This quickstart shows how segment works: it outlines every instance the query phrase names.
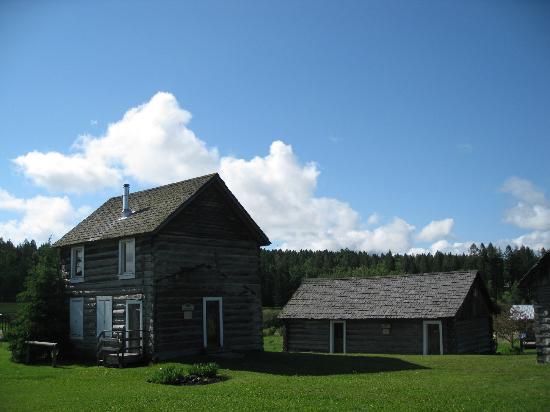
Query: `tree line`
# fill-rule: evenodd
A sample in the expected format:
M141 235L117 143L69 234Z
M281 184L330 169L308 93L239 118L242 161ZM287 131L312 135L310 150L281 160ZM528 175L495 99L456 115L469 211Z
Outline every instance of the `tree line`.
M283 306L290 298L304 278L331 277L365 277L381 275L396 275L462 270L479 270L492 298L500 302L513 303L520 303L529 299L518 287L519 280L536 262L545 249L537 252L528 247L515 247L507 246L504 250L491 244L486 247L482 242L479 246L472 244L468 253L460 254L444 253L440 252L414 255L386 253L376 254L345 249L340 251L284 250L261 250L261 277L263 306Z
M512 248L508 246L503 250L490 244L486 247L483 243L478 246L473 243L468 253L460 254L443 253L410 255L389 253L375 254L345 249L339 251L285 250L261 250L260 259L263 306L283 306L298 287L304 278L327 277L345 277L349 276L364 277L380 275L397 275L407 273L422 273L459 270L479 270L493 298L498 301L512 303L519 303L528 299L518 287L518 281L545 251L535 251L525 246ZM13 302L24 287L26 277L39 260L38 248L35 241L25 241L18 245L0 238L0 302Z
M30 271L36 264L38 260L38 248L34 240L30 241L26 240L18 245L14 245L11 241L5 241L0 237L0 302L15 302L17 294L23 290L25 279Z

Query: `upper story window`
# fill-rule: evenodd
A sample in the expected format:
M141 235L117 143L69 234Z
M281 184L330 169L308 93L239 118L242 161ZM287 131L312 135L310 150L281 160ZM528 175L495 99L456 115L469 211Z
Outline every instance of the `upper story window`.
M119 241L119 278L133 278L135 275L135 239L124 239Z
M79 281L83 281L84 277L84 248L85 247L81 246L71 248L71 269L70 271L71 281L77 282Z

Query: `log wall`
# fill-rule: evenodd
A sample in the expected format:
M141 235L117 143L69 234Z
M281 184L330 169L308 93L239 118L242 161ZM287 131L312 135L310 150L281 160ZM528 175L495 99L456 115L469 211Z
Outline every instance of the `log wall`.
M95 356L95 351L97 340L96 333L97 329L96 296L112 296L112 314L113 330L121 330L125 325L126 314L125 310L126 300L141 300L143 307L143 319L144 329L147 330L152 323L152 301L153 273L150 237L135 237L135 279L118 279L119 257L118 239L111 239L94 242L84 243L84 282L72 283L70 279L70 259L71 247L65 247L61 249L61 259L62 269L67 280L66 285L69 297L84 297L83 324L83 339L74 339L73 344L77 351L87 356Z
M535 330L537 353L537 362L549 364L550 362L550 267L548 264L543 270L537 280L534 308L535 312Z

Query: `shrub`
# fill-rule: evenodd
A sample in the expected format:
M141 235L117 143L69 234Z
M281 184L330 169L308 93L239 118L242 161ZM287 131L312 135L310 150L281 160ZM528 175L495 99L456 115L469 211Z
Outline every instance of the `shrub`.
M185 373L181 367L174 365L168 365L155 370L152 374L147 380L148 382L153 383L163 384L170 385L178 385L182 382L185 377Z
M68 345L68 314L67 301L64 291L64 282L59 265L59 258L57 250L48 243L41 246L38 250L38 262L30 271L25 283L25 290L18 295L19 307L16 317L9 330L6 337L9 343L13 361L22 361L25 355L25 340L37 340L57 342L62 350Z
M188 371L189 375L201 377L211 378L216 377L219 369L219 364L212 362L208 363L203 363L195 364L190 367Z

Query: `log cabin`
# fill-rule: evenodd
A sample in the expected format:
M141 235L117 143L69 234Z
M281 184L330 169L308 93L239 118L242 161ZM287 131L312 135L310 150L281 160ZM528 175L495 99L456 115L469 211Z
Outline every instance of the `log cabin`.
M217 173L146 190L130 194L128 185L124 185L123 195L111 198L54 244L60 251L62 271L67 280L71 339L77 352L85 356L98 356L98 360L105 360L103 351L130 359L132 355L160 360L204 352L263 350L259 260L260 246L269 245L270 241L230 191Z
M524 276L520 282L520 287L528 290L533 302L535 322L534 330L535 334L537 354L537 362L543 364L550 364L550 251L547 251L539 260Z
M350 352L400 354L443 354L490 353L494 350L493 341L492 315L496 309L479 274L472 271L361 278L347 278L333 279L325 278L305 279L278 316L284 322L283 345L285 351L343 353Z

